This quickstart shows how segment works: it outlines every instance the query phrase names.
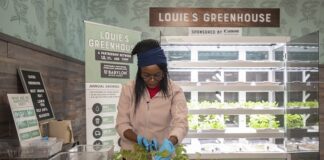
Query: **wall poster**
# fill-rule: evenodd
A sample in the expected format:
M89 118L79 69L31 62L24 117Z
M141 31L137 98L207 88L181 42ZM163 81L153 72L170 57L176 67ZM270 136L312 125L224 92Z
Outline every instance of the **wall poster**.
M136 43L140 40L140 32L135 31L122 28L85 21L85 49L86 91L86 120L87 140L87 144L92 145L114 145L116 149L118 145L117 142L119 137L115 129L115 124L117 112L117 105L122 85L135 77L137 69L136 60L131 55L131 51Z
M7 94L8 99L11 110L15 124L20 143L21 146L28 146L30 141L41 138L38 121L36 117L36 113L33 104L32 100L31 95L27 93L28 94Z

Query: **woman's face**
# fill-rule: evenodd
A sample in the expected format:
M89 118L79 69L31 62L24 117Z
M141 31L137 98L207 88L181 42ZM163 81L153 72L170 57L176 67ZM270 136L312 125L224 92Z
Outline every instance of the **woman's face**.
M158 83L162 80L163 76L163 71L157 66L159 65L149 65L151 66L146 66L141 68L141 77L142 77L144 81L147 86L147 87L151 88L155 88L155 87L160 84Z

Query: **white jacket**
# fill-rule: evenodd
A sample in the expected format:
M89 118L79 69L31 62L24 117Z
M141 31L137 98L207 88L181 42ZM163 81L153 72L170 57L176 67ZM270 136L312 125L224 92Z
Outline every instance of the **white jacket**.
M181 88L175 84L170 79L169 84L169 96L166 98L163 97L162 91L159 91L151 100L147 89L140 100L139 105L137 109L135 115L135 106L134 102L135 100L135 96L134 91L135 81L131 81L127 84L123 85L119 101L117 108L118 110L116 124L116 129L118 133L121 138L121 145L122 149L132 150L134 143L130 141L123 136L124 132L128 129L132 129L135 133L143 136L150 140L154 138L158 140L159 144L161 144L164 138L168 138L172 135L178 137L178 143L181 143L182 139L187 135L188 129L188 110L186 100L183 92Z

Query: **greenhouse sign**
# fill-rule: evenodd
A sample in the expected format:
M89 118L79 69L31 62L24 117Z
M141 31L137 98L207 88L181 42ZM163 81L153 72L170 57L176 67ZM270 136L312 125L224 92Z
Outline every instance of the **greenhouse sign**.
M276 8L265 8L261 9L253 8L158 8L152 7L154 8L150 8L150 26L176 27L280 27L280 9Z

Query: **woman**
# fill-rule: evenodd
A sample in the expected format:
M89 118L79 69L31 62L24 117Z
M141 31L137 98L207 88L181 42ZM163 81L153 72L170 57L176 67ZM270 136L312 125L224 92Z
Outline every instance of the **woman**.
M153 150L162 151L166 150L170 153L166 159L169 159L174 151L174 145L181 143L182 140L186 135L188 131L188 123L187 118L188 110L185 97L182 89L169 79L167 65L167 61L163 51L160 46L159 41L148 39L137 43L132 51L132 55L137 55L138 65L136 80L128 83L123 86L119 100L116 127L116 129L121 138L121 149L132 150L135 142L142 146L148 151ZM158 155L155 159L161 159Z

